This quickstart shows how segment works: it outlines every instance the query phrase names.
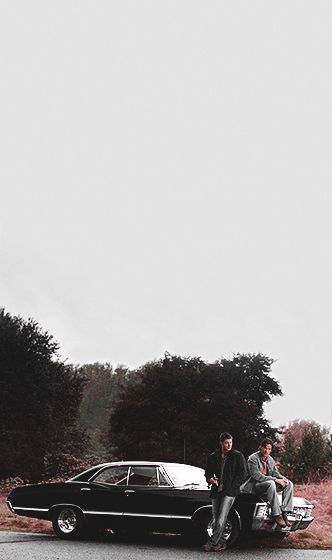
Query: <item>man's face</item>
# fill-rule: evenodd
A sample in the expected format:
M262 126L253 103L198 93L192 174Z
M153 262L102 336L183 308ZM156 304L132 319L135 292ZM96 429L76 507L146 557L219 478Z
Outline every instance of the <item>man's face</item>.
M232 449L232 445L233 441L230 437L229 439L225 439L222 441L220 441L220 449L223 454L227 453Z
M265 445L260 447L260 451L263 457L267 457L271 454L272 450L272 446L271 444L267 444Z

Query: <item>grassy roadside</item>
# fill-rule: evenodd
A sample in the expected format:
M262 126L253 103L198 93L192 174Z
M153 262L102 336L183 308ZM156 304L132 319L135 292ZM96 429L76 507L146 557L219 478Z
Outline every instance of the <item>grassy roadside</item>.
M6 499L8 495L8 492L0 492L0 530L5 531L39 532L44 533L52 533L52 527L50 522L42 520L27 518L29 517L18 516L12 513L8 508L6 504Z
M259 546L270 546L284 548L313 549L332 549L332 480L328 480L317 484L308 484L295 487L295 495L306 497L315 505L314 512L315 519L311 525L307 530L299 531L291 535L283 541L277 542L273 539L267 537L263 540L259 539ZM9 491L0 491L0 530L52 533L52 527L50 522L41 520L33 519L21 516L17 516L10 512L6 505L6 499Z
M315 518L311 525L307 530L299 531L290 536L283 545L290 546L297 548L303 548L332 549L332 479L316 484L297 485L295 488L295 494L307 498L314 506L313 514Z

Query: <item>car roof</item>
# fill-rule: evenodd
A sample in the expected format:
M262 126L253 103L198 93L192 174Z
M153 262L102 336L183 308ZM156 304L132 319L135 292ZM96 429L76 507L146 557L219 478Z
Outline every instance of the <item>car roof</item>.
M194 466L182 463L169 462L159 461L117 461L115 462L107 462L99 464L94 465L82 472L70 478L67 482L76 481L74 480L80 479L81 476L86 474L92 471L96 472L105 468L115 466L163 466L167 468L172 466L186 468L200 468Z
M200 467L195 467L192 465L190 465L182 463L171 462L159 461L114 461L116 462L111 462L103 463L99 465L95 465L95 468L97 466L101 467L112 466L137 466L154 465L172 466L191 467L198 468Z

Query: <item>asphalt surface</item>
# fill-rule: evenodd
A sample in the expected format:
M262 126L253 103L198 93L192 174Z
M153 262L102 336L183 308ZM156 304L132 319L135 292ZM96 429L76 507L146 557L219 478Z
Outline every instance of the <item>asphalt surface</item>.
M233 560L332 560L332 550L314 550L276 549L257 548L246 550L236 548L219 553L205 553L200 549L187 544L177 538L152 536L145 539L137 539L129 541L116 539L109 537L81 541L65 541L52 535L32 533L0 532L0 560L103 560L154 560L158 558L165 560L192 560L205 558L207 560L226 558Z

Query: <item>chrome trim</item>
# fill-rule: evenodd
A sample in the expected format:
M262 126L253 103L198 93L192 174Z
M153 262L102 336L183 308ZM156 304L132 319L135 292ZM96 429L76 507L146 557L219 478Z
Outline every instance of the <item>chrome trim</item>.
M64 482L66 483L71 482L81 483L87 481L75 480L79 477L87 473L97 467L98 465L95 465L79 473L73 477L72 477ZM100 467L98 471L97 472L104 466L111 464L109 463L102 463L104 464L100 464ZM89 480L95 475L93 475L87 480Z
M13 511L17 510L28 511L41 511L45 512L50 511L46 508L47 509L41 508L31 508L16 506L12 508L15 510Z
M104 511L106 512L98 511L88 511L84 510L83 512L84 514L95 515L110 515L119 516L142 517L154 518L175 519L191 519L191 516L176 516L172 515L152 514L139 513L125 512L110 512Z
M93 482L93 479L98 476L98 474L110 466L106 464L103 464L100 469L95 472L88 480L88 482Z
M299 524L299 526L303 523L307 523L308 521L309 525L314 519L314 517L312 516L308 517L298 516L298 517L291 514L288 515L288 520L292 523L292 527Z
M78 484L83 485L81 484L86 484L89 482L87 481L73 480L69 479L71 480L64 481L64 484L68 484L69 483L74 484Z
M127 475L127 479L126 486L128 487L129 485L130 475L132 467L132 465L129 465L128 468Z
M212 505L210 504L208 504L200 507L196 510L195 511L191 517L192 519L203 510L208 508L209 509L211 510L211 515L212 513Z
M241 532L242 527L242 523L240 515L238 511L234 508L232 508L229 513L230 516L232 513L236 514L239 524L240 530Z
M169 483L168 485L159 485L159 487L168 488L174 488L174 483L171 478L164 466L165 465L159 465L157 471L158 469L158 485L159 483L159 470Z
M7 506L12 513L15 513L14 509L10 501L7 498L6 502Z
M124 516L139 517L159 518L172 519L191 519L191 516L183 516L155 514L134 513L128 512L124 512L123 514Z
M127 466L127 475L126 479L127 479L126 485L121 485L108 483L104 483L102 484L107 484L110 486L128 486L128 482L130 467L129 465L124 465L120 463L121 464L103 464L101 468L92 475L88 480L88 482L94 482L94 480L103 470L107 470L109 468L114 467Z
M142 517L154 518L175 519L191 519L191 516L171 515L155 514L135 513L129 512L95 511L86 510L82 510L83 514L94 515L104 515L119 516ZM48 512L48 509L38 508L14 507L14 513L15 510L30 511L35 511ZM49 508L53 510L54 508L66 506L67 507L75 507L78 509L82 509L77 506L72 505L68 504L57 504Z
M314 507L314 505L306 505L304 506L294 506L293 510L290 515L295 517L303 514L299 514L298 511L299 510L303 511L304 510L305 510L307 514L308 511L311 516L313 512L312 511ZM306 518L310 517L306 515L305 518Z
M70 534L74 532L78 524L77 511L71 508L67 508L60 511L57 517L57 523L59 528L61 532L65 534Z
M50 513L55 509L61 507L70 507L79 510L80 512L84 513L80 506L79 506L76 504L71 504L67 502L68 503L58 503L51 506L47 511Z
M191 467L196 465L191 465L182 463L157 461L117 461L113 462L106 462L99 465L95 465L83 471L72 477L64 482L78 482L80 483L88 481L83 481L75 480L79 477L98 467L100 468L87 480L89 481L100 472L103 468L107 467L116 466L152 466L161 467L167 475L170 480L172 481L171 477L168 475L167 468L168 465L174 466L175 465L180 466Z
M143 464L141 465L130 465L128 473L127 482L127 486L147 487L149 485L139 484L132 484L130 483L131 471L133 468L140 467L146 467L155 468L157 477L157 486L152 486L149 488L157 488L159 487L159 483L158 470L159 465L149 465Z
M170 481L173 488L176 488L175 482L167 470L167 468L166 470L163 464L162 466L165 473L166 471L167 477Z
M109 512L95 511L83 510L83 514L94 515L108 515L119 516L123 516L123 513L121 512Z
M254 510L252 519L251 530L255 531L256 530L261 530L265 528L265 524L268 517L267 515L258 517L257 513L259 508L262 507L267 507L268 503L264 501L260 502L257 502Z
M195 465L190 465L179 463L165 462L139 461L123 461L117 462L105 463L101 464L99 469L86 481L76 481L75 478L80 476L88 472L94 468L88 469L65 482L78 482L80 483L93 482L96 477L105 469L111 467L118 467L123 466L128 467L127 476L127 486L129 485L130 471L132 467L141 466L152 466L156 467L158 477L158 469L160 469L164 476L170 483L170 485L164 486L157 486L164 488L176 488L174 481L168 471L167 468L168 465L177 466L193 467Z
M304 517L301 515L296 515L295 512L288 514L288 519L291 524L291 527L282 528L278 527L274 521L271 515L270 504L267 502L261 501L263 502L257 502L254 511L251 528L253 531L258 530L263 530L269 532L273 531L282 532L286 532L295 531L302 528L306 528L312 522L314 518L312 515L309 517ZM258 517L257 513L260 507L268 507L266 514ZM304 506L294 506L299 508L309 510L311 515L311 513L314 506L312 504Z

